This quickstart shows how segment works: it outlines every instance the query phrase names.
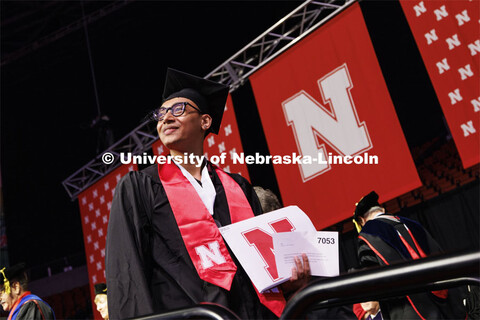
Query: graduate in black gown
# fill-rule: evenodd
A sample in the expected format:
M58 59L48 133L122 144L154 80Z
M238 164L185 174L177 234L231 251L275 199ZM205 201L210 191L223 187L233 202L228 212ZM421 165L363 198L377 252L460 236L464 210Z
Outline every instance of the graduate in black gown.
M282 292L258 294L241 266L221 238L218 228L262 213L261 207L251 186L246 179L237 174L227 174L207 161L201 163L175 161L171 163L151 166L141 172L129 172L116 187L109 220L106 247L106 273L108 292L108 305L110 320L140 316L198 304L202 302L214 302L229 308L244 319L257 319L274 318L280 314L285 303ZM203 156L203 140L208 133L218 134L229 87L174 70L168 69L162 105L155 113L155 118L158 122L157 128L161 141L169 150L172 157L188 155ZM292 272L292 279L283 286L293 290L303 285L309 276L308 258L304 258Z
M433 254L442 253L440 246L418 222L399 216L387 214L378 202L379 196L373 191L357 202L354 214L354 221L359 230L358 243L358 254L361 267L366 267L374 265L388 265L399 262L423 258ZM408 295L397 299L391 299L384 301L380 301L381 312L384 319L465 319L465 311L461 303L459 292L455 289L449 289Z
M28 282L25 270L25 264L21 263L10 267L0 267L0 303L4 311L9 311L8 320L44 320L55 319L54 313L51 307L45 302L42 299L28 291Z

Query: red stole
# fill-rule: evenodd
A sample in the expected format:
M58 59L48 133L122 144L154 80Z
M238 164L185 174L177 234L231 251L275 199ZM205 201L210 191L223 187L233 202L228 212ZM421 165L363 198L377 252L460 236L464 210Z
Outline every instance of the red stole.
M215 222L198 195L195 189L177 166L172 163L158 166L159 177L163 185L185 245L199 276L203 280L223 288L229 291L237 268L231 257ZM229 210L232 224L255 216L241 188L230 176L215 166L216 171L225 190ZM260 294L254 286L261 302L275 314L280 316L286 304L282 291ZM210 259L205 258L205 252Z

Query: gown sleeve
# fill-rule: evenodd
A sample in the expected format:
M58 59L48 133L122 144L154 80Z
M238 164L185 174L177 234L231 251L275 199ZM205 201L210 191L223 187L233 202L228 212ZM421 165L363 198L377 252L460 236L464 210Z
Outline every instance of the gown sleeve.
M147 214L147 210L153 209L148 207L148 203L145 199L148 193L145 189L147 184L139 172L129 172L117 185L112 203L108 226L106 242L106 274L108 293L108 304L109 318L113 320L133 317L154 313L151 291L149 286L151 275L147 274L146 270L152 270L148 267L149 261L148 249L149 245L149 231L150 223Z
M55 319L52 309L45 304L41 301L36 301L36 303L33 301L29 301L24 304L21 308L18 314L16 319L23 320L48 320Z
M360 267L364 268L373 266L378 265L380 265L379 259L375 253L363 240L359 239L358 240L358 255L359 263Z

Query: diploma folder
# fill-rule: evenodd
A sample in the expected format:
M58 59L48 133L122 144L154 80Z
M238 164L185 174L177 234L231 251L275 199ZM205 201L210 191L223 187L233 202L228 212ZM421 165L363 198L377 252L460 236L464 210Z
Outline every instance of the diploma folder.
M264 292L288 280L290 276L280 277L276 264L273 246L273 237L275 233L282 232L289 232L293 231L308 234L312 234L316 233L316 229L310 219L301 209L296 206L290 206L273 211L245 220L219 228L224 239L236 257L259 292Z

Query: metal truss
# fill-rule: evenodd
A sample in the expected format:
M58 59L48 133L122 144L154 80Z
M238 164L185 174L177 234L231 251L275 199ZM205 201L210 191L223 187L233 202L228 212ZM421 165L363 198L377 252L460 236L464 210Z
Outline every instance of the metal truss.
M90 24L115 11L135 0L119 0L91 13L80 19L63 27L60 29L44 37L9 54L2 58L0 66L4 66L30 53L39 49L44 46L56 41L77 30L83 28L85 23Z
M217 82L230 86L230 90L233 91L241 85L250 75L261 67L292 46L304 37L347 7L354 0L330 0L322 2L311 0L305 2L262 34L255 39L207 75L205 78Z
M153 143L158 140L158 136L156 128L156 122L150 121L146 121L120 140L111 146L101 154L97 156L62 182L63 185L70 197L72 201L75 200L78 194L121 165L120 160L120 153L125 153L129 152L135 154L140 154L150 148ZM107 153L112 153L114 160L112 163L106 164L102 158Z
M234 91L255 71L296 43L301 39L350 5L354 0L347 0L323 2L311 0L305 2L242 49L211 72L205 78L231 86L229 91ZM140 154L148 150L158 138L155 122L145 122L131 132L66 179L62 183L72 200L75 200L78 194L92 185L120 165L119 156L120 152L130 152L134 154ZM115 161L107 165L102 161L102 157L107 151L115 155Z

